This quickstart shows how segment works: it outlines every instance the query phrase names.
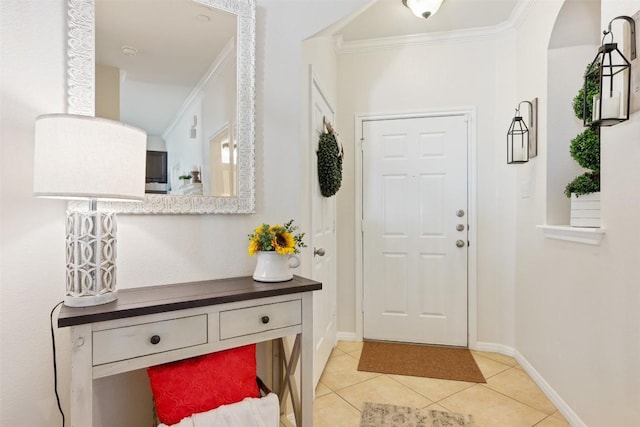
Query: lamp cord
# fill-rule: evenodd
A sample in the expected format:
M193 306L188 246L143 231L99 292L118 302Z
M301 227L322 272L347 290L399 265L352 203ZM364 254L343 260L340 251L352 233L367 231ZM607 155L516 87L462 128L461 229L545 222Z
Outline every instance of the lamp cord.
M55 305L51 311L50 316L50 325L52 345L53 361L54 385L54 390L56 398L58 409L61 415L62 419L62 427L64 427L65 423L65 416L61 405L60 398L58 391L58 377L57 372L56 349L55 338L53 321L53 317L55 310L64 303L61 301Z

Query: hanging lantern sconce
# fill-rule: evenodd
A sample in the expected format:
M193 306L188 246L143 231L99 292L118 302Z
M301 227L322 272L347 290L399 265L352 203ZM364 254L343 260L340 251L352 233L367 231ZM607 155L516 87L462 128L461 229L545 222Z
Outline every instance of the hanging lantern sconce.
M631 88L631 64L619 49L617 44L613 40L613 34L610 28L614 20L623 19L629 23L630 31L630 58L632 62L636 57L636 45L635 22L630 16L618 16L609 22L608 29L603 31L602 43L596 56L584 74L583 99L583 126L612 126L629 119ZM607 36L611 37L611 42L605 43Z
M538 99L535 98L531 101L523 101L519 103L516 109L515 116L512 120L511 124L507 133L507 164L512 164L527 163L529 159L537 156L537 109ZM520 106L525 102L529 107L529 114L528 127L520 113Z

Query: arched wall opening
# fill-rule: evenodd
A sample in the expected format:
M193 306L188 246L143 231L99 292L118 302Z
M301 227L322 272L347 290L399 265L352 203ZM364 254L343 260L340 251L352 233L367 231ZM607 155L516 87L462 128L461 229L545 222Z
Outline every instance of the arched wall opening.
M548 47L548 78L547 97L548 101L547 136L546 225L569 225L570 201L564 194L565 186L576 176L585 171L571 158L569 151L570 141L584 129L582 123L573 113L572 102L582 85L584 70L593 59L600 44L600 36L601 7L600 0L588 1L565 0L555 23Z

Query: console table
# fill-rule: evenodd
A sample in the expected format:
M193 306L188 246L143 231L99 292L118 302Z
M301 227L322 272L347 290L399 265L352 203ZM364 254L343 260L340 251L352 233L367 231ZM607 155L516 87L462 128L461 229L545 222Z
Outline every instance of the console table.
M104 305L78 308L62 306L58 320L58 327L70 327L71 337L71 427L87 427L93 425L93 380L99 378L249 344L280 339L273 351L284 351L282 337L296 336L290 355L280 354L281 363L274 364L274 391L278 392L281 401L290 392L297 426L312 427L313 373L313 336L312 291L322 289L321 283L294 275L293 280L279 283L257 283L250 277L243 277L120 290L116 301ZM300 386L296 387L294 375L298 362L300 363Z

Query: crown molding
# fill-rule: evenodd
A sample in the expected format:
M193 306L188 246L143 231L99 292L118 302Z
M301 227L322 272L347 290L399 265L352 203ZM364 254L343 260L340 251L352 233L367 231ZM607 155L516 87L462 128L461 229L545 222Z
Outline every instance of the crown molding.
M232 37L218 55L210 67L193 89L180 107L173 120L165 130L161 136L166 140L171 133L179 123L182 117L194 101L198 98L206 84L220 73L225 66L235 57L236 51L236 38Z
M537 0L519 0L508 19L501 23L494 26L472 28L461 30L388 37L354 41L345 41L340 37L336 37L335 42L335 50L337 54L350 54L412 46L424 46L461 43L472 41L476 41L493 37L504 32L517 27L522 23Z
M539 0L519 0L512 12L509 18L506 22L508 29L512 28L516 28L520 26L527 16L532 8L532 6Z

